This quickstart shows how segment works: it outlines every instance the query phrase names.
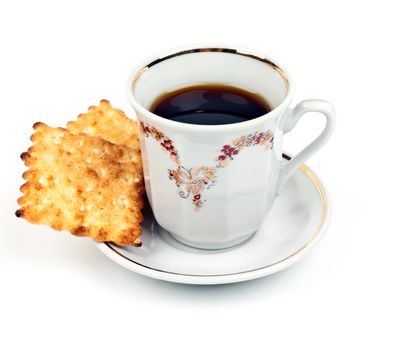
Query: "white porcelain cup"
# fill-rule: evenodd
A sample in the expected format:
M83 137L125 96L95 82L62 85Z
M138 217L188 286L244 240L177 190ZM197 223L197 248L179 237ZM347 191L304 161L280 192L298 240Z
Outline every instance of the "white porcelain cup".
M136 112L140 126L140 135L147 195L155 217L159 225L181 242L197 248L216 249L229 247L245 241L260 227L284 184L301 164L327 142L334 128L335 116L333 107L327 102L320 100L305 100L290 109L295 84L282 66L264 56L234 48L192 48L167 52L148 60L132 73L127 81L126 94ZM260 94L270 103L272 110L263 116L239 123L223 125L199 125L182 123L163 118L150 112L150 104L162 93L200 83L215 83L230 84ZM308 112L319 112L327 118L324 129L318 137L284 166L282 166L283 135L292 130L302 115Z

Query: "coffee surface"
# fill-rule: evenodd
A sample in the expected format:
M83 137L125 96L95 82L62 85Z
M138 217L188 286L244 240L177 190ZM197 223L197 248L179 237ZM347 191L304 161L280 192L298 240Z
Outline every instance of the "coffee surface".
M203 125L218 125L238 123L250 120L266 114L271 110L270 104L261 96L255 93L244 90L235 86L220 84L201 84L178 89L161 95L151 104L150 111L164 118L183 123Z

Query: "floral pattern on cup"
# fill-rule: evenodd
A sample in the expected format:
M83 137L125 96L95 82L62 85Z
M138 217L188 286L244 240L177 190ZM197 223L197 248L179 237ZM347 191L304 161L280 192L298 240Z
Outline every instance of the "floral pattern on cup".
M262 146L265 150L273 148L273 144L274 136L271 130L264 132L255 132L254 134L250 134L246 136L241 136L232 140L231 145L224 145L220 152L222 153L215 159L218 162L217 167L224 167L228 165L230 161L234 160L234 157L240 153L245 147Z
M160 143L163 150L169 154L171 160L178 165L176 169L168 169L169 179L174 181L177 188L177 194L183 198L188 198L192 197L192 204L196 210L200 210L206 200L202 198L202 194L205 189L209 189L216 184L217 174L218 170L227 166L244 148L256 146L260 146L265 150L272 149L273 145L274 136L272 131L260 131L244 136L237 137L229 144L224 145L220 151L220 155L214 159L216 163L213 167L204 166L200 166L193 168L189 168L182 166L179 154L174 145L172 140L163 133L152 126L148 126L144 122L140 121L141 131L147 137L151 136Z
M178 168L174 170L169 169L168 171L170 179L175 181L175 183L178 189L177 192L179 196L183 198L187 198L191 195L193 196L192 203L196 209L201 208L203 204L203 200L201 198L201 194L204 189L208 189L215 184L216 174L215 176L217 170L216 167L212 167L202 166L194 168L188 169L182 166L178 166Z
M169 153L170 159L176 163L176 164L180 164L179 156L178 152L175 148L172 140L167 137L164 133L155 128L156 127L146 125L144 122L140 121L140 125L142 133L147 137L152 136L156 141L160 142L160 145L165 152Z

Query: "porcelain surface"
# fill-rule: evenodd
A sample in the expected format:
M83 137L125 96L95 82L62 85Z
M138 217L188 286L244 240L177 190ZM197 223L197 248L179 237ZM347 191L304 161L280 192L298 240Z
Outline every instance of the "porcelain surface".
M160 225L180 240L197 248L215 249L229 247L247 238L259 228L271 209L276 197L282 190L287 181L301 164L327 142L334 128L334 110L328 102L320 100L305 100L290 108L293 96L294 84L287 71L266 56L229 48L193 48L164 54L149 60L130 75L126 88L128 99L135 110L140 124L142 153L146 191L154 217ZM150 112L150 105L157 96L174 89L201 83L229 84L263 95L273 109L263 116L244 122L222 125L198 125L177 122L163 118ZM281 166L284 135L292 130L302 116L309 112L318 112L326 118L326 123L320 135L286 165Z
M97 247L108 257L117 263L130 270L149 277L174 282L192 284L220 284L238 282L262 277L281 270L293 264L312 248L325 232L330 217L330 208L325 190L321 182L312 171L303 164L292 176L285 186L283 191L276 199L262 227L251 237L245 242L231 248L216 250L207 250L192 248L181 243L176 240L154 220L150 207L146 209L143 225L144 231L142 238L143 246L139 248L131 247L121 247L107 243L97 243Z

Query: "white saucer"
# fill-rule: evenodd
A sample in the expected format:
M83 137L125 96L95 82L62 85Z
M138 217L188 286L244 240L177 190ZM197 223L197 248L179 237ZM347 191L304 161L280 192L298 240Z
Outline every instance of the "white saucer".
M274 205L260 230L253 235L248 241L236 247L220 250L204 250L192 248L179 243L157 224L149 207L144 214L142 248L122 247L109 243L97 243L97 247L110 259L132 271L154 278L174 282L190 284L219 284L239 282L254 279L268 275L284 269L294 264L321 238L328 225L330 210L326 193L322 184L310 169L303 165L289 180L280 196L276 198Z

